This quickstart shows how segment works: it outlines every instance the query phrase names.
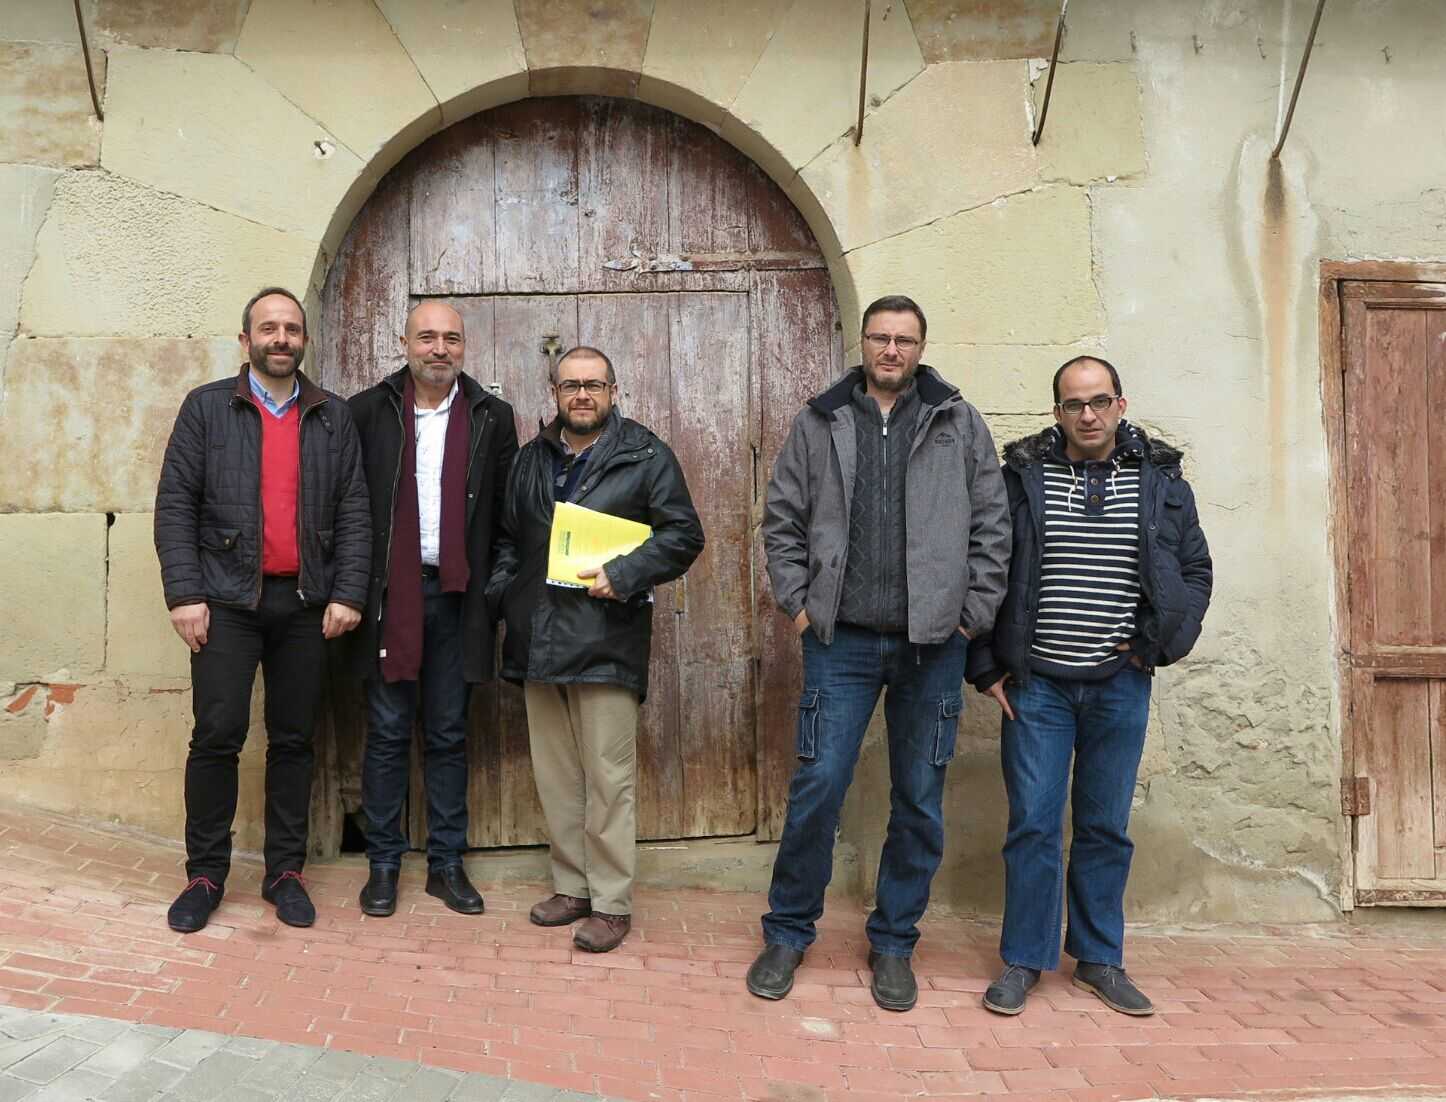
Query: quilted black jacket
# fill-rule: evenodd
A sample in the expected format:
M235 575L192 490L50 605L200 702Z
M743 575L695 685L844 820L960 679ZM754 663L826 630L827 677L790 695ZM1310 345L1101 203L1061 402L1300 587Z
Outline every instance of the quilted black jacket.
M194 388L183 402L165 452L156 498L154 532L167 608L200 601L254 610L259 601L262 578L260 471L262 414L253 401L245 366L237 376ZM357 433L347 403L311 383L299 372L300 477L298 503L299 590L307 604L343 603L359 611L366 605L371 544L368 496Z

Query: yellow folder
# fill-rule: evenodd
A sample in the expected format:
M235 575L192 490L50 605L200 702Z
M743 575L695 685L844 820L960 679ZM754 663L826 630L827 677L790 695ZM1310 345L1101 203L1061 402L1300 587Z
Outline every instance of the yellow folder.
M551 531L547 577L548 584L581 589L590 588L592 581L578 577L579 571L601 567L614 558L633 550L653 535L648 525L603 513L573 503L561 502L556 505Z

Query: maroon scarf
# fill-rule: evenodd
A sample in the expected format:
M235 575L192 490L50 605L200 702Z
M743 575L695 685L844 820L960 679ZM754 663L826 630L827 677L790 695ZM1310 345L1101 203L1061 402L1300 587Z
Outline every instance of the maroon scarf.
M388 587L382 636L381 672L385 682L413 681L419 678L423 649L423 612L419 506L416 478L416 434L414 381L409 373L404 385L402 417L405 435L395 501L388 571ZM460 384L448 415L441 480L439 571L443 592L465 592L470 576L465 540L467 458L470 441L470 419Z

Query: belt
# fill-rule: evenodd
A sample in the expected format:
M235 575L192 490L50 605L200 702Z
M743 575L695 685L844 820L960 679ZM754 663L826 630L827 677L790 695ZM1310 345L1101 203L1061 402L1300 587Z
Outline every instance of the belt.
M439 566L427 564L423 563L421 567L421 574L423 579L429 579L434 580L440 578L440 570Z

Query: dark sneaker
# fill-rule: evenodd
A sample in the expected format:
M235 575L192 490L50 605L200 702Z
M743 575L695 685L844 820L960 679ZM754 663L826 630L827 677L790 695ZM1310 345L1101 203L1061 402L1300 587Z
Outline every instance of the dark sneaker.
M985 991L982 1001L985 1008L997 1013L1010 1016L1019 1014L1024 1008L1028 994L1039 981L1040 971L1020 965L1007 965L1003 972Z
M549 898L534 905L529 912L529 920L534 924L545 927L556 927L568 925L592 914L590 899L556 893Z
M399 869L390 867L371 867L369 878L359 895L360 908L364 914L375 917L385 917L393 915L397 906Z
M608 952L620 946L630 929L630 915L612 915L594 911L581 924L573 935L574 946L589 952L598 953Z
M306 891L300 872L287 871L280 874L268 883L263 882L262 898L275 906L278 919L285 924L296 927L309 927L315 923L315 908Z
M871 989L875 1001L881 1008L892 1011L906 1011L913 1008L917 1000L918 989L909 958L871 951L868 960L873 973Z
M168 925L174 931L186 933L199 931L207 925L209 917L223 899L224 889L205 877L199 876L192 878L168 910Z
M1121 1013L1134 1016L1151 1016L1154 1012L1153 1004L1133 983L1122 968L1116 966L1084 962L1078 962L1072 982L1078 988L1092 992L1109 1007Z
M788 994L794 984L794 973L804 958L804 953L779 944L769 944L751 965L746 977L746 986L751 993L759 997L778 1001Z
M462 865L458 864L429 871L425 889L427 893L439 899L450 909L460 914L475 915L484 913L483 898L472 885Z

